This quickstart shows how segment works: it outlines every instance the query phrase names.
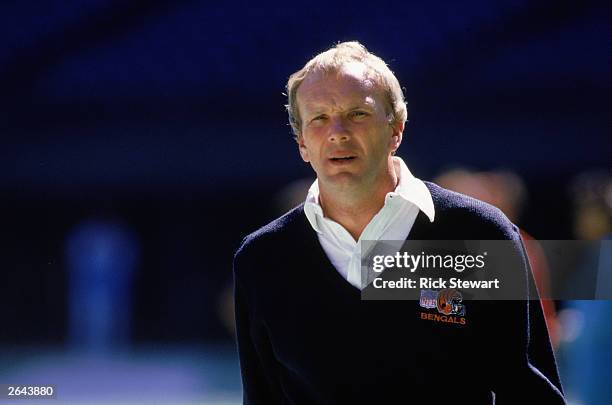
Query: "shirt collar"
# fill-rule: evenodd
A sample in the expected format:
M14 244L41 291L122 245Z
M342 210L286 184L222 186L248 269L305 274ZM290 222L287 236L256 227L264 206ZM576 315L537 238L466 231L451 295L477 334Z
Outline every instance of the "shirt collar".
M405 163L400 157L394 156L393 159L394 168L399 177L398 185L394 191L387 194L388 195L398 195L403 199L415 205L428 216L430 222L434 222L435 216L435 210L431 194L423 181L413 176Z
M309 189L304 206L304 211L307 218L313 228L316 232L320 233L322 232L319 223L324 216L323 213L322 208L319 203L319 192L318 179L315 180Z
M398 184L395 190L387 194L386 201L391 197L398 196L404 200L417 206L421 211L425 213L432 223L435 218L435 210L431 194L425 184L419 179L414 177L404 162L400 157L394 156L393 161L394 168L399 178ZM304 212L311 225L316 232L321 232L320 222L324 218L324 214L319 202L319 187L317 178L310 187L304 205Z

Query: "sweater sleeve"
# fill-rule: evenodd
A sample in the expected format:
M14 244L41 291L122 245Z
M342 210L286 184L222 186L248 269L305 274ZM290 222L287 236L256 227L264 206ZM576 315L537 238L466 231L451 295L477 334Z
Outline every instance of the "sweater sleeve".
M253 316L254 310L254 304L248 302L247 292L239 280L237 268L237 255L234 260L234 294L237 342L243 386L243 403L248 405L271 404L283 404L283 394L275 374L276 360L272 353L270 342L262 326L256 326L262 322L256 322Z
M509 369L499 371L497 379L497 388L495 392L496 404L536 403L547 404L565 404L555 359L544 318L541 304L527 257L522 241L517 233L516 242L524 263L529 299L506 303L512 306L513 313L518 314L512 327L520 329L510 334L516 339L517 333L520 338L509 344L513 351L507 352Z

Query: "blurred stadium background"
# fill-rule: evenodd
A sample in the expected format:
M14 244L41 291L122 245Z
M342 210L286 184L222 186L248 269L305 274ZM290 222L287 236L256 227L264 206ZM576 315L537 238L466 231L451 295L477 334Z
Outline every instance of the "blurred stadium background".
M2 2L0 6L0 225L1 283L0 384L55 384L58 399L51 403L106 404L112 403L235 404L241 401L239 366L233 343L231 296L231 258L242 237L306 196L303 188L314 178L296 152L283 106L285 79L309 58L338 41L357 39L388 62L405 88L410 117L400 153L416 176L478 195L502 207L531 236L538 239L609 239L612 228L612 142L610 138L610 7L604 2L527 1L411 2L233 2L93 1ZM611 404L612 316L610 302L557 302L551 313L562 377L573 404Z

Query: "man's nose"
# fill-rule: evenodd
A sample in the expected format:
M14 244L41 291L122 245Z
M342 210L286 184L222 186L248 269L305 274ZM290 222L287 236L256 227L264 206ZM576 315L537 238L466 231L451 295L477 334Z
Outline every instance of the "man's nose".
M331 120L331 124L329 129L329 133L328 140L332 142L338 142L347 141L350 136L350 132L347 125L343 117L336 117Z

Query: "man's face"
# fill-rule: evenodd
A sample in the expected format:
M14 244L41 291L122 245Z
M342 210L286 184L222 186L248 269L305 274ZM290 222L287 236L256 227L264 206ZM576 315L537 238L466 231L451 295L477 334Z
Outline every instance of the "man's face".
M310 163L317 174L320 184L335 187L361 187L368 188L388 172L391 153L400 146L403 123L391 124L383 92L375 82L368 78L366 67L360 63L351 63L343 66L339 72L321 73L312 73L302 82L297 92L297 101L302 124L302 132L298 137L299 151L304 161Z

